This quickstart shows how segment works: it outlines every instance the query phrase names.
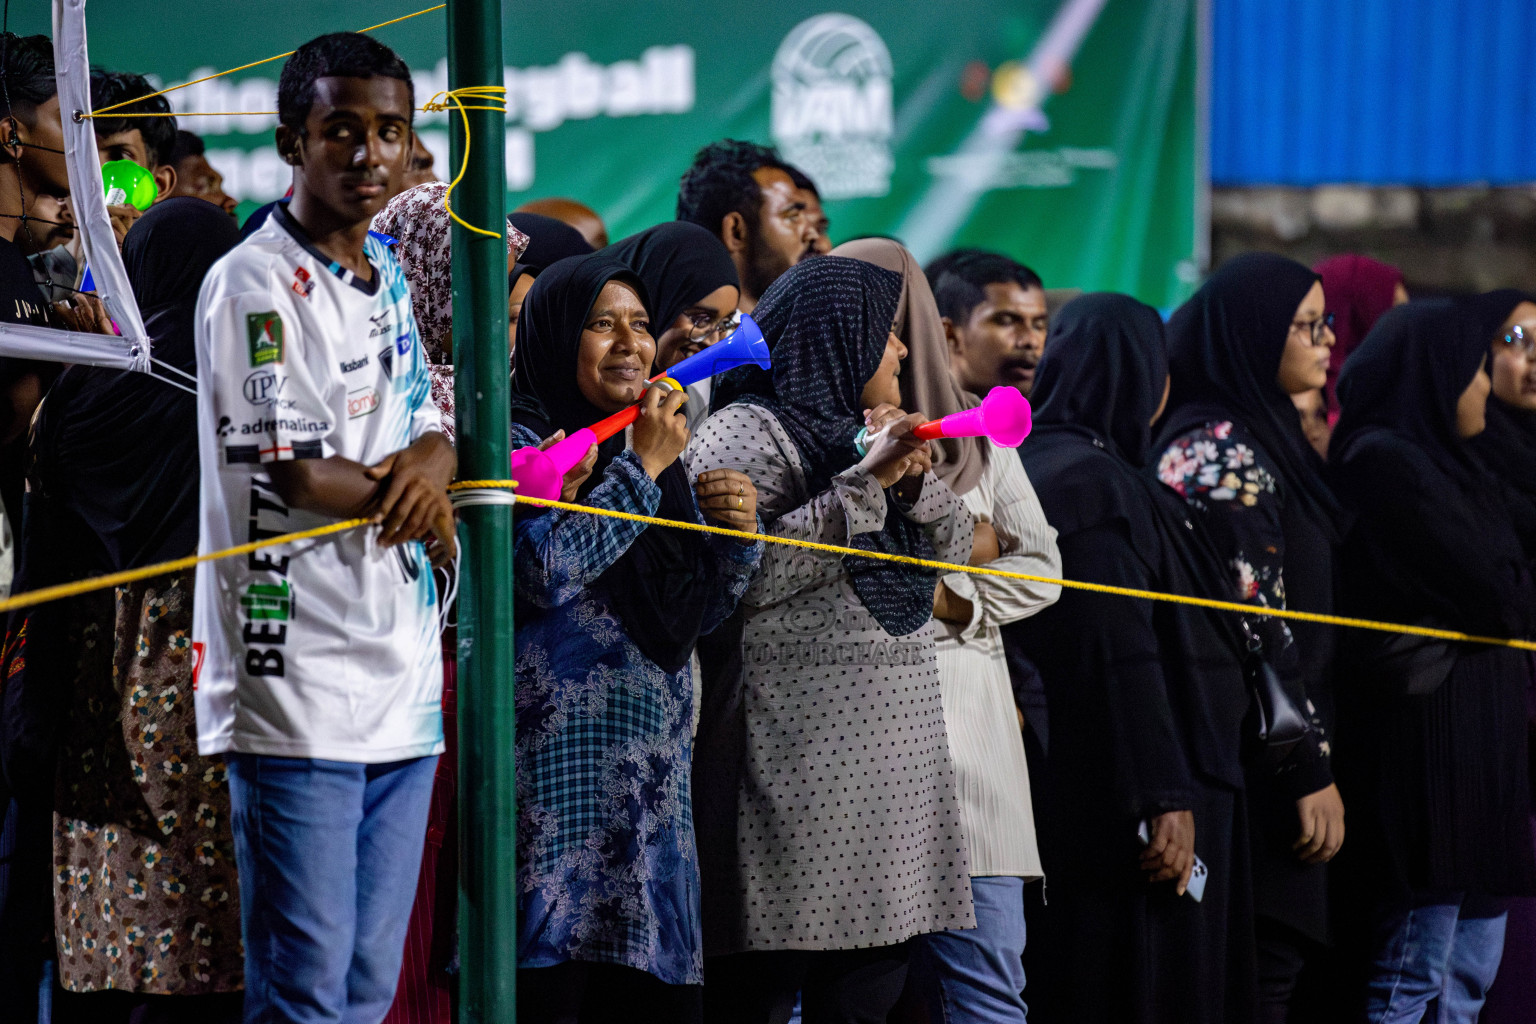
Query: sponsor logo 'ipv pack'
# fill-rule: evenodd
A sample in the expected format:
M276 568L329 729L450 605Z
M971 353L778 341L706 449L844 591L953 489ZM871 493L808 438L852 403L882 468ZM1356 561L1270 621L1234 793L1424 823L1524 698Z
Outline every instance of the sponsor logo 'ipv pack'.
M248 375L242 385L243 394L249 404L258 406L278 404L287 381L287 377L280 377L270 370L256 370Z

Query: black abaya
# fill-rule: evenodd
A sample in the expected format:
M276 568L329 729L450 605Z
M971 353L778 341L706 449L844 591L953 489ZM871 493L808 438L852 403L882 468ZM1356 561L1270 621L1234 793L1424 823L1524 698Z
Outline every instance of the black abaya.
M1342 512L1326 481L1324 465L1305 438L1294 405L1275 379L1296 310L1319 276L1297 262L1269 253L1248 253L1225 263L1168 322L1172 390L1167 411L1158 425L1157 449L1177 461L1207 445L1225 455L1246 450L1252 467L1243 471L1248 480L1273 480L1273 486L1241 500L1221 499L1193 475L1179 486L1210 531L1223 559L1258 569L1260 602L1320 613L1332 612L1335 600L1334 551ZM1329 937L1326 868L1298 860L1292 848L1300 829L1296 801L1333 783L1326 739L1331 726L1336 632L1325 626L1258 618L1251 624L1263 641L1265 658L1276 667L1299 706L1310 702L1314 731L1277 770L1261 758L1252 758L1247 775L1257 915L1317 944Z
M1344 412L1336 434L1338 487L1358 518L1342 549L1346 609L1350 614L1401 622L1427 622L1480 635L1529 637L1536 633L1536 591L1520 540L1494 479L1456 431L1456 401L1484 363L1493 330L1504 316L1490 321L1469 305L1437 299L1387 313L1347 364L1338 388ZM1371 682L1341 693L1342 785L1376 892L1396 898L1411 890L1456 891L1495 896L1536 895L1536 854L1531 845L1525 693L1530 665L1521 651L1453 644L1454 661L1445 680L1429 694L1407 696L1391 673L1369 664ZM1366 639L1351 637L1351 647L1365 659L1378 649Z
M1044 949L1049 962L1031 977L1031 1018L1051 1022L1221 1022L1246 1020L1251 1013L1254 980L1240 736L1247 695L1241 674L1239 637L1231 622L1206 610L1067 589L1057 604L1020 624L1018 636L1044 678L1051 721L1050 756L1042 787L1041 845L1049 886L1042 925L1032 929L1031 944ZM1176 495L1153 480L1147 470L1150 422L1167 376L1162 327L1154 311L1123 296L1091 295L1071 302L1056 319L1036 387L1036 430L1021 454L1058 538L1066 578L1215 597L1232 597L1226 575ZM1176 809L1194 812L1196 851L1211 871L1202 904L1176 895L1173 883L1149 884L1138 866L1138 822Z

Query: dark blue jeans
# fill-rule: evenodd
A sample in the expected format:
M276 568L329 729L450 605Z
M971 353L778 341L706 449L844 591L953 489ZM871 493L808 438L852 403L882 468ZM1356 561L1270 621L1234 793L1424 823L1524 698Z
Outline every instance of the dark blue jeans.
M378 765L231 753L228 762L245 951L245 1024L379 1024L391 1006L400 970L404 941L421 862L437 756Z
M1507 913L1503 902L1462 893L1416 893L1410 902L1389 908L1379 916L1377 938L1367 996L1367 1019L1373 1024L1415 1024L1422 1019L1430 1002L1438 999L1437 1024L1474 1024L1500 965Z

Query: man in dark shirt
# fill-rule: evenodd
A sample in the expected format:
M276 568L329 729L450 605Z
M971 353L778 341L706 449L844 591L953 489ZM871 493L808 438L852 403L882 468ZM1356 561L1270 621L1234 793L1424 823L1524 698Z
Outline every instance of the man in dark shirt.
M55 319L41 296L33 270L15 240L19 233L32 230L28 223L38 196L65 197L69 191L62 126L50 42L46 36L19 37L8 33L0 37L0 180L0 322L55 325ZM13 532L19 524L22 485L20 452L16 450L52 372L44 363L0 357L0 497Z
M38 195L62 197L69 193L61 120L50 43L46 36L19 37L8 33L0 37L0 74L5 79L0 94L0 199L0 322L49 324L49 312L42 302L29 265L15 242L18 233L27 229L27 218Z
M19 234L34 230L29 223L39 196L67 197L69 188L64 152L64 140L50 42L46 36L19 37L8 33L0 37L0 75L4 79L0 94L0 322L58 326L54 313L42 300L35 274L16 241ZM19 523L22 485L19 454L15 450L54 370L34 361L0 357L0 497L13 531ZM37 224L38 231L51 225Z
M37 196L63 197L69 193L62 128L50 40L44 36L21 37L0 33L0 322L50 325L53 321L27 261L14 240L29 227L27 220ZM37 793L27 793L28 800L10 805L10 825L0 857L10 863L8 884L0 889L0 1003L19 1020L35 1016L42 959L49 947L50 902L48 887L38 883L49 875L51 803ZM19 524L25 428L40 399L43 387L42 365L30 361L0 358L0 497L12 531ZM8 781L0 781L0 803L8 803Z

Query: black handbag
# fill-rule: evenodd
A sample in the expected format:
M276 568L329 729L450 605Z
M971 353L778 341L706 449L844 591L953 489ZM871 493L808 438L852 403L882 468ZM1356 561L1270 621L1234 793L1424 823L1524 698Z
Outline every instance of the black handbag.
M1311 730L1310 722L1287 691L1277 671L1264 656L1263 642L1244 620L1242 627L1247 639L1248 656L1245 661L1244 674L1253 698L1256 721L1256 737L1267 759L1275 763L1283 761Z

